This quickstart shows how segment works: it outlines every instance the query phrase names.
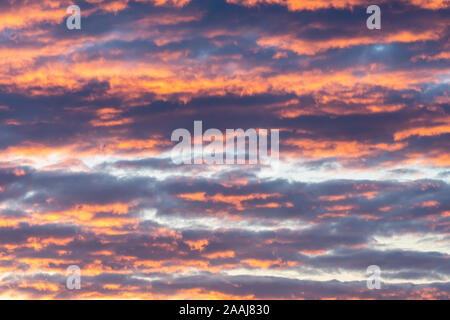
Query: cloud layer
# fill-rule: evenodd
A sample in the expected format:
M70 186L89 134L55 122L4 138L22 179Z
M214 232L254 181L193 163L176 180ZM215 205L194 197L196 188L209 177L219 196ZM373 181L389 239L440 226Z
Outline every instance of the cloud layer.
M247 299L450 299L450 184L449 25L450 9L448 1L414 0L378 1L382 14L382 30L367 30L366 1L224 0L76 0L82 11L82 30L66 30L68 0L46 0L38 2L6 0L0 4L0 298ZM170 160L171 132L179 127L192 131L196 119L206 128L280 128L280 162L273 165L176 165ZM382 270L382 289L369 291L366 286L366 267L377 264ZM66 289L66 270L69 265L79 265L82 276L82 290Z

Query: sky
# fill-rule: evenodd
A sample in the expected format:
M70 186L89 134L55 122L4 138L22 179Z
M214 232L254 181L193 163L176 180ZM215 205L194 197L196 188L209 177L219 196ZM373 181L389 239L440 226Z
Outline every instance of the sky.
M0 4L0 299L450 299L450 41L450 2L445 0L154 0L3 0ZM279 160L267 164L175 164L171 157L171 132L180 127L193 133L195 121L202 121L203 129L279 129ZM368 30L366 8L373 3L381 7L381 29ZM81 29L68 30L66 7L74 4L81 8ZM381 289L368 289L366 269L373 264L381 269ZM67 267L74 265L80 268L81 289L69 289Z

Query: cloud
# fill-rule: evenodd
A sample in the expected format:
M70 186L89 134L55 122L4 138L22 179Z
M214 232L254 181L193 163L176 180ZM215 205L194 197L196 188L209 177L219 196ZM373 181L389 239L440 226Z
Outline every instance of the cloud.
M0 13L0 297L9 298L300 299L449 299L449 132L448 4L444 1L382 1L382 30L366 29L366 2L358 0L339 1L229 0L152 0L78 1L82 11L82 29L72 32L65 27L67 1L49 1L34 4L27 1L2 1ZM204 129L280 129L280 163L276 165L175 165L170 157L172 131L180 127L192 132L194 121L202 120ZM66 269L72 263L81 267L83 288L76 292L65 289ZM374 263L382 269L383 289L367 290L365 269Z

